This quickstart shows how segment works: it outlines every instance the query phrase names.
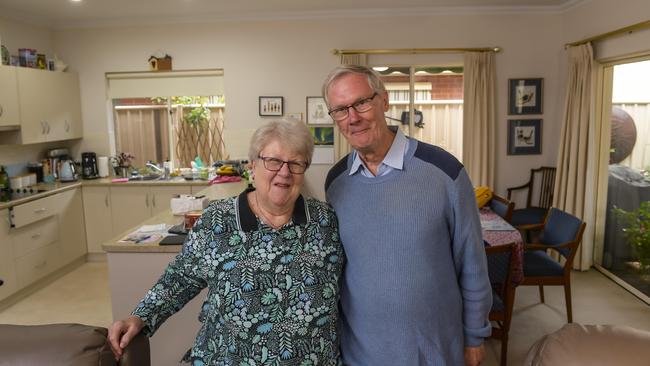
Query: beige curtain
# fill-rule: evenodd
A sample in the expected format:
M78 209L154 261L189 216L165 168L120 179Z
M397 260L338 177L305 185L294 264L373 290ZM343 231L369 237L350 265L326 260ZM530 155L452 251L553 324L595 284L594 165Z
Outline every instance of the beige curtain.
M595 163L595 150L597 146L595 129L591 126L590 121L593 115L591 109L593 92L592 87L593 52L590 43L570 48L568 52L568 66L566 90L566 97L559 144L553 206L563 210L583 219L587 224L587 229L574 262L574 269L588 270L593 263L593 240L595 213L594 199L596 190L597 178L597 167Z
M495 130L496 126L495 109L495 64L493 52L466 52L464 58L464 100L463 123L463 163L475 187L483 184L483 186L494 187L495 156Z
M342 158L352 151L351 146L340 132L337 126L335 124L334 133L334 147L335 157L334 161L337 162ZM367 54L350 54L348 55L341 55L341 65L367 65Z

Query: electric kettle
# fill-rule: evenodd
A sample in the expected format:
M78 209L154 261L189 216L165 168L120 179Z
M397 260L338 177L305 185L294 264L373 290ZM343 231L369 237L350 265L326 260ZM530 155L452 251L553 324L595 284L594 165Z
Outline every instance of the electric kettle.
M76 181L77 177L75 165L73 160L69 159L62 159L60 162L59 173L58 177L61 182L69 182Z

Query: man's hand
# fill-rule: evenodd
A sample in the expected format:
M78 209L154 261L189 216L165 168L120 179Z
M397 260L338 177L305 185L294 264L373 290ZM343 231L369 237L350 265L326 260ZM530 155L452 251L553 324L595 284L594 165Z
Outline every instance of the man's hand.
M482 343L480 346L474 347L465 347L464 352L465 366L480 366L484 359L485 353L484 345Z

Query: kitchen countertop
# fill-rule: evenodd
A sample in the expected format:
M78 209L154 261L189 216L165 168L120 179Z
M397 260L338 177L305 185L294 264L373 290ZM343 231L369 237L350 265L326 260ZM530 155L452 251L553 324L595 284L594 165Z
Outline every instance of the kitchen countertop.
M158 242L144 243L137 243L120 242L120 240L143 225L167 224L172 225L179 224L184 220L183 216L176 216L172 215L171 210L167 210L136 225L106 242L102 247L107 253L116 252L155 253L174 253L180 251L182 245L167 245L159 246ZM238 195L245 189L247 184L245 180L239 182L215 184L207 187L198 193L207 197L212 200L234 196Z
M134 181L115 183L110 180L115 178L102 178L91 180L79 180L75 182L61 183L63 182L47 183L40 183L30 188L32 188L45 191L5 202L0 202L0 209L8 208L62 192L71 189L82 186L124 186L122 187L136 186L208 186L208 181L202 180L197 180L187 181L180 177L169 180L160 180Z

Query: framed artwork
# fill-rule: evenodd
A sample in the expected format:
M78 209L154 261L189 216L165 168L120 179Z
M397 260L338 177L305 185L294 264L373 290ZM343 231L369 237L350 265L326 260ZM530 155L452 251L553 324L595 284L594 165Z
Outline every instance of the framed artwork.
M259 96L259 116L281 116L284 114L283 109L283 96Z
M317 146L334 146L334 127L309 127L311 133L314 138L314 144Z
M295 113L289 113L287 114L288 118L294 119L302 122L303 120L303 113L301 112L297 112Z
M530 79L509 79L508 98L508 115L519 115L542 114L543 92L543 78L532 78Z
M508 120L508 155L520 155L541 154L542 119L532 119L518 120Z
M323 97L311 97L307 96L306 99L306 123L312 125L332 125L333 121L329 115L327 106Z

